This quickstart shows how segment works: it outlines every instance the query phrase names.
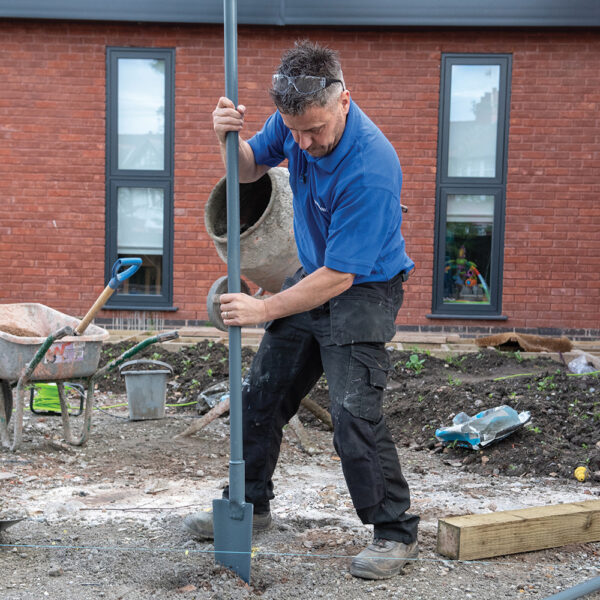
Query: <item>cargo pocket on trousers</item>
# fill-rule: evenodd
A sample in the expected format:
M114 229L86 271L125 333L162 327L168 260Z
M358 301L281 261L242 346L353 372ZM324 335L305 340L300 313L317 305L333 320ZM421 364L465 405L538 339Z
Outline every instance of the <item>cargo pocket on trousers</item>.
M367 342L386 342L392 339L395 333L395 326L394 322L395 316L392 312L391 300L383 296L369 292L352 289L330 300L331 338L333 342L338 345L353 344Z
M389 367L389 357L383 345L363 345L352 346L351 350L352 362L349 373L348 384L342 405L355 417L375 423L381 419L383 395L386 386L387 374Z

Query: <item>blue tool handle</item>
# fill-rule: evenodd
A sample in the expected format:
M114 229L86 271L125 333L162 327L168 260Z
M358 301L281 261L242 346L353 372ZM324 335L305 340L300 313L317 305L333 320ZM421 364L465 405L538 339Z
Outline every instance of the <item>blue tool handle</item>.
M125 258L123 259L118 259L114 264L112 268L112 276L108 284L111 289L116 290L119 285L134 274L140 267L142 263L142 258ZM129 267L121 272L118 271L122 267Z

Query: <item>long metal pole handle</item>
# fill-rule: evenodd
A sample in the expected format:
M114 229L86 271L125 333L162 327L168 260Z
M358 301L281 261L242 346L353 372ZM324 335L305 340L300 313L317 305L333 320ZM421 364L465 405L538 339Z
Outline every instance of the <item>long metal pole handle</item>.
M229 372L230 394L230 489L229 496L231 501L240 505L245 502L242 427L241 378L241 327L229 326ZM227 174L226 183L227 205L227 238L228 292L233 293L240 293L240 234L239 181L239 141L237 132L228 132L226 139L226 160ZM226 95L233 103L236 108L238 104L237 40L237 0L225 0L224 12L225 36L225 61Z

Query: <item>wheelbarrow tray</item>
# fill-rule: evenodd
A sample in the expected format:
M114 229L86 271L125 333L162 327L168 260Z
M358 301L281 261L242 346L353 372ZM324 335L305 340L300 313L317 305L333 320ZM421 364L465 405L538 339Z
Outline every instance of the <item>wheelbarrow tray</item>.
M75 329L80 320L38 303L24 303L20 304L0 304L0 380L16 381L49 335L63 327L69 325ZM91 377L97 369L100 359L102 344L109 336L109 332L95 325L88 325L84 335L64 337L50 346L48 351L34 371L30 379L34 381L62 380Z

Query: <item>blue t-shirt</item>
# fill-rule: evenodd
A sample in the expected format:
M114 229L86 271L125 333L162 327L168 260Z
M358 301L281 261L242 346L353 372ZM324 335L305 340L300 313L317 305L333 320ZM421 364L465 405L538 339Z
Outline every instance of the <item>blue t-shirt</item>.
M387 281L400 272L411 270L415 265L405 252L405 244L401 231L402 212L400 202L402 175L398 157L390 142L355 103L351 102L344 132L338 144L330 154L317 158L300 149L278 111L271 115L261 130L249 140L256 163L273 167L288 158L289 180L293 194L294 232L300 261L308 274L323 266L339 271L356 274L354 284L374 281Z

